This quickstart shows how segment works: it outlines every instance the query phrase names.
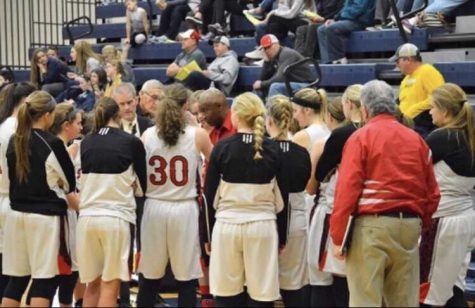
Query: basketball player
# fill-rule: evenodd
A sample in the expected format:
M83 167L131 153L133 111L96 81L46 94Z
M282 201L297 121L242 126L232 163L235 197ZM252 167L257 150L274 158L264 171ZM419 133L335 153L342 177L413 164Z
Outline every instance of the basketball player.
M2 306L15 307L19 306L24 286L28 281L27 276L31 275L32 280L31 291L31 305L37 307L48 307L56 289L56 275L70 273L71 260L68 254L64 232L68 204L71 208L77 208L78 203L75 187L74 167L61 140L47 131L53 122L53 112L57 102L45 91L36 91L27 97L26 101L18 109L18 126L15 136L10 141L7 152L8 172L10 183L10 199L12 211L8 211L5 228L4 274L11 276L3 297Z
M318 142L313 152L312 161L316 164L313 189L310 193L317 192L318 197L317 202L312 212L309 233L309 244L308 261L310 273L311 291L311 307L348 306L348 289L345 274L344 263L333 258L331 241L328 235L330 216L332 212L338 166L341 161L342 153L345 142L361 124L360 97L362 85L352 85L345 90L342 99L342 107L344 116L348 123L341 126L343 121L339 107L334 105L335 102L328 106L327 122L333 127L331 134L325 142Z
M447 83L433 90L432 97L432 107L430 111L434 123L438 128L428 136L426 140L431 150L435 174L441 193L441 197L437 210L433 215L433 224L429 232L423 233L420 247L421 269L420 302L426 305L436 306L459 307L467 306L464 296L464 287L465 275L468 265L467 256L475 247L475 214L473 200L471 195L475 186L475 131L473 110L464 92L458 85ZM460 280L459 272L465 273Z
M78 215L77 211L69 208L67 212L68 222L68 242L71 256L72 266L72 273L69 275L59 275L58 280L59 285L58 292L58 299L62 307L71 307L73 302L73 293L79 276L78 271L76 253L76 231ZM83 111L76 109L72 104L65 103L57 105L54 112L54 122L49 131L54 134L63 141L65 148L72 141L80 135L82 129ZM74 157L70 151L69 153L74 165ZM76 169L75 165L75 174L77 175Z
M279 296L278 248L285 246L287 239L287 230L289 210L287 204L288 199L287 186L283 172L282 154L277 143L264 137L264 122L265 108L259 97L252 93L246 92L236 98L232 106L231 117L232 124L237 130L236 134L218 143L212 153L206 178L205 193L207 204L208 231L212 231L212 236L206 245L211 252L210 265L210 283L211 293L216 296L216 306L229 307L243 306L244 284L253 305L272 306Z
M17 116L20 105L23 104L27 96L33 92L35 88L31 83L22 83L18 84L14 83L6 86L2 89L0 105L0 262L2 262L3 242L3 230L7 213L10 209L9 190L9 185L8 170L6 154L9 141L12 135L15 133L17 125ZM0 296L2 296L8 282L9 277L2 274L0 269Z
M200 266L200 249L198 224L199 210L197 201L198 193L198 171L201 164L201 153L208 160L212 147L208 134L204 129L187 124L185 115L186 109L186 100L175 100L165 94L158 107L156 118L156 126L146 130L142 138L146 151L148 186L144 211L141 228L141 242L142 248L139 269L144 278L140 282L140 287L137 302L138 306L153 306L159 286L160 280L165 274L167 263L171 262L171 268L178 285L178 307L194 307L196 303L196 293L197 279L203 276Z
M268 98L267 107L266 128L271 138L277 141L283 154L285 163L286 175L289 181L289 206L291 211L290 218L288 242L279 257L279 275L281 294L286 307L304 307L309 306L309 301L310 297L308 285L309 283L307 261L307 222L305 198L305 188L310 176L311 166L310 157L306 149L294 143L289 140L289 128L292 118L292 104L287 96L278 95Z
M83 305L87 307L95 306L108 307L115 306L121 281L129 281L132 264L132 242L136 218L134 192L140 195L146 188L145 150L140 139L120 129L119 105L112 98L102 98L96 105L92 133L84 138L81 144L81 205L77 231L77 254L80 278L82 283L87 283L87 288L84 296Z

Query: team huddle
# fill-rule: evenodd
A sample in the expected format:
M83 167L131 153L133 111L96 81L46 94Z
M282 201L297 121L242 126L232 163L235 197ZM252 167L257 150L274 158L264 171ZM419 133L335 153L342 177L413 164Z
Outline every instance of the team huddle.
M196 306L198 279L202 296L208 295L219 307L255 306L270 307L281 298L287 307L372 306L463 305L463 284L471 250L475 248L475 217L472 195L475 184L475 131L472 110L464 92L457 85L446 83L433 91L431 115L436 128L425 140L410 128L411 123L399 113L392 88L383 81L371 81L364 85L352 85L339 97L329 101L325 90L303 88L290 97L275 94L264 101L250 91L237 96L229 109L224 94L213 88L200 94L196 113L184 86L175 84L164 87L151 122L135 113L136 88L125 82L113 90L112 97L100 98L86 122L84 113L68 103L57 104L47 92L37 90L29 83L13 84L4 91L0 108L0 193L2 266L0 286L3 293L2 306L19 306L24 294L31 306L50 306L57 290L61 305L71 305L73 296L86 307L116 305L121 283L129 281L133 270L134 247L138 251L135 270L140 274L137 306L154 307L161 280L169 263L177 284L179 306ZM350 216L354 217L350 246L345 241Z

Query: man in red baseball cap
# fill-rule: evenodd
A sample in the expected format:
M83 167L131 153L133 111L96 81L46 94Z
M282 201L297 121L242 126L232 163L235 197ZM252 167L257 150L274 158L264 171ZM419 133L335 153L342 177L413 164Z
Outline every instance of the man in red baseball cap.
M195 61L202 70L206 70L207 66L206 62L206 58L202 51L198 47L198 43L200 38L200 34L196 30L190 29L189 30L179 33L177 37L180 41L182 45L182 51L168 67L166 73L169 78L174 78L180 72L181 68L185 66L193 61Z
M269 97L278 94L291 95L291 93L287 93L284 81L285 79L283 72L287 66L303 59L302 55L296 51L287 47L281 46L276 36L272 34L266 34L261 38L259 49L263 52L264 64L261 73L260 80L256 80L253 85L253 89L262 91L265 95L267 92ZM288 75L291 82L291 86L294 92L304 87L314 79L308 65L305 63L298 66Z

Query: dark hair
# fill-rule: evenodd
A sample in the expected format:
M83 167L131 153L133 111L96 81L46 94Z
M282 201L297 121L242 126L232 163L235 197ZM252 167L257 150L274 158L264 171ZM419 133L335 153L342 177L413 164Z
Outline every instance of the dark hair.
M91 76L94 72L98 77L99 83L99 90L105 90L106 87L108 82L107 77L106 71L101 67L97 68L96 68L91 71Z
M168 146L173 146L177 144L179 137L179 135L183 133L186 125L186 122L181 108L185 105L186 101L178 101L173 99L166 95L160 102L157 109L156 118L156 125L158 130L158 134L159 138L163 139Z
M92 128L91 133L96 133L103 127L107 125L110 120L115 120L119 118L119 107L115 100L110 97L106 97L99 99L95 107L94 114L94 119Z
M45 49L48 50L52 50L56 52L57 54L59 53L59 49L57 45L50 45Z
M77 114L83 114L83 111L74 107L72 104L67 103L64 103L57 105L54 111L54 121L51 127L50 128L50 132L56 135L58 135L62 130L62 124L66 122L71 123L75 120Z
M56 102L50 94L44 91L35 91L28 96L25 103L21 105L18 111L18 124L14 140L16 160L16 176L20 182L28 182L29 164L29 156L30 154L29 143L31 136L32 128L33 124L45 114L53 111L56 105Z
M28 82L24 82L16 84L18 83L11 84L5 87L2 92L2 97L5 99L0 99L0 123L3 123L7 118L11 116L14 110L21 102L25 98L29 95L36 90L36 87L32 84Z

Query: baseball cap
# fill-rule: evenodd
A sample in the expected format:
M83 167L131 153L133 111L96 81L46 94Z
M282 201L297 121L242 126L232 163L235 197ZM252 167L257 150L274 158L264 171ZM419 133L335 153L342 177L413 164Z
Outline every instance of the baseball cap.
M178 38L181 39L186 39L191 38L197 41L199 40L200 36L198 32L196 30L192 29L189 29L185 31L178 34Z
M405 43L398 48L396 52L389 60L389 61L394 62L403 57L420 57L420 52L417 46L411 43Z
M229 39L225 36L221 35L215 37L211 40L208 42L212 45L214 43L223 43L225 45L229 48L230 48L230 43Z
M275 43L279 43L279 41L277 37L275 35L271 34L267 34L263 36L260 41L260 49L268 48L269 47L273 44Z

